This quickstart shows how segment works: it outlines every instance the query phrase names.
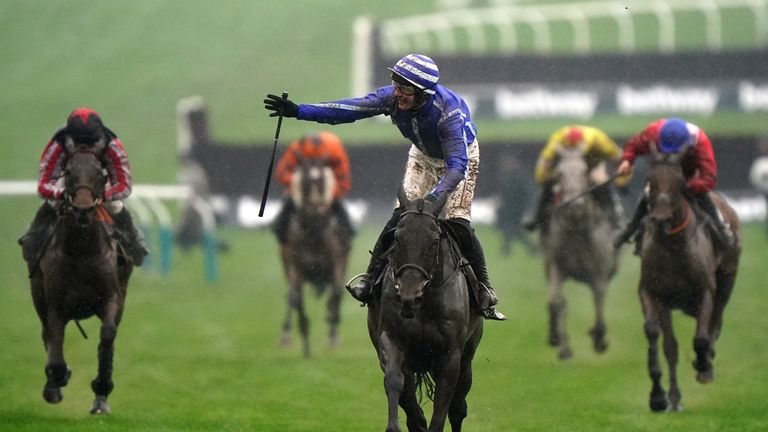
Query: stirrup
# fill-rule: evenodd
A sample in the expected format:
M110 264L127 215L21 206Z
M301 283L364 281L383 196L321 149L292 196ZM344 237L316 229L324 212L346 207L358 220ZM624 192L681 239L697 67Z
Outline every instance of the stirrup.
M361 302L361 307L364 307L370 300L372 289L372 282L369 273L362 273L352 277L345 285L345 288L355 300ZM354 281L358 281L354 286L352 285Z

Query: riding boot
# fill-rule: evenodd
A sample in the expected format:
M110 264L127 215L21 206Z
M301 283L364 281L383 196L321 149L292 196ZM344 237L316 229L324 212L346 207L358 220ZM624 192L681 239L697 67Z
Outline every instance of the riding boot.
M18 243L22 248L23 259L27 262L31 273L43 251L48 240L53 231L53 227L57 218L57 211L48 201L44 201L37 211L33 220L26 232L18 239Z
M708 193L696 194L696 201L699 207L707 214L715 239L715 244L723 250L729 249L734 245L735 241L734 235L730 227L722 218L722 216Z
M356 231L352 223L348 213L343 205L340 200L336 199L331 203L331 210L336 217L338 223L342 230L348 233L350 238L356 234Z
M496 310L494 306L498 303L498 300L495 291L490 283L482 246L474 231L469 225L469 221L460 218L448 219L457 236L459 245L463 256L467 259L480 285L479 297L478 301L481 315L486 319L497 320L505 320L508 318L504 314Z
M541 190L539 193L536 203L535 211L533 215L528 217L523 222L523 227L528 231L534 231L538 227L545 227L549 218L549 204L552 199L552 186L547 184L542 186Z
M283 204L271 227L273 232L276 236L279 243L284 244L287 239L287 234L290 217L295 207L291 198L290 197L283 199Z
M385 225L378 237L371 253L371 257L366 272L355 277L346 284L345 287L352 297L364 304L369 303L372 298L373 288L373 284L381 270L385 267L386 260L382 257L391 246L394 239L394 230L398 223L403 209L399 207L394 210L390 219ZM353 287L350 283L357 278L357 282Z
M134 223L131 215L127 208L123 208L122 210L112 215L115 222L115 226L119 232L125 236L126 243L124 246L135 266L142 266L145 256L148 254L148 250L143 233Z
M643 195L640 199L636 207L635 211L631 220L621 233L617 235L613 241L614 248L618 249L631 238L634 233L640 228L642 221L648 212L646 197Z
M619 198L617 195L616 191L609 183L603 187L598 187L593 190L592 195L606 215L611 226L615 230L621 229L622 210Z

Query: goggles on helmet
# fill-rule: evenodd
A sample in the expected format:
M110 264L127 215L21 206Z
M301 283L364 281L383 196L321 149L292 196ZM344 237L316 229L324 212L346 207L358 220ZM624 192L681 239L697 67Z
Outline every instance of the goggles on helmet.
M415 95L418 89L414 86L399 83L395 81L392 81L392 85L393 85L396 91L398 91L404 95L409 96Z

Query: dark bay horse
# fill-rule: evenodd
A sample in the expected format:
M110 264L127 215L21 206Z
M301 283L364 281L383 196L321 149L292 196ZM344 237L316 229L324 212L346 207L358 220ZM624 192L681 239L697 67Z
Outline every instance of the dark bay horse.
M541 241L544 254L546 276L549 284L549 344L559 349L559 359L571 358L572 353L565 324L566 301L563 289L564 282L569 279L587 284L592 292L595 311L595 323L589 332L593 340L593 347L596 352L604 352L608 346L605 336L604 300L609 283L617 270L617 255L611 243L613 232L609 219L588 190L591 186L589 168L580 148L560 148L557 164L554 169L556 181L554 188L556 200L548 230L542 230Z
M447 415L453 431L460 431L463 419L467 416L466 398L472 383L472 360L483 334L483 319L472 310L466 280L460 268L460 254L452 240L447 237L443 222L437 218L449 195L444 194L434 203L420 199L409 203L401 187L398 196L403 212L395 231L395 240L384 275L380 297L369 303L368 320L369 333L384 373L384 384L388 402L388 432L399 431L398 404L406 412L408 431L443 431ZM417 390L434 382L433 393L434 409L429 428L417 397Z
M63 398L61 387L66 385L71 373L64 358L63 347L66 324L71 320L81 320L96 315L102 321L98 351L98 374L90 384L96 396L90 412L94 414L111 412L106 399L113 388L112 375L114 342L123 311L128 281L133 267L130 260L118 259L118 246L112 235L112 227L107 223L112 218L99 203L104 194L106 176L96 156L89 152L76 152L68 160L64 174L65 192L52 238L31 276L31 289L34 305L42 324L44 344L48 358L45 370L47 378L43 393L44 399L50 403L59 403Z
M292 178L291 197L294 208L290 218L286 240L281 248L281 255L286 277L289 283L288 306L282 329L281 345L286 346L291 344L292 320L293 311L297 312L299 328L303 342L303 351L305 356L310 356L309 331L309 321L304 304L303 285L307 282L312 284L319 296L329 287L329 296L327 302L327 320L329 324L329 342L332 347L339 344L338 329L340 318L340 305L342 297L348 257L351 246L351 234L340 225L331 210L335 180L333 173L325 159L302 159Z
M653 160L648 174L649 192L649 219L641 242L641 271L639 294L645 321L644 328L649 345L648 356L648 369L652 384L649 403L652 411L679 411L681 395L677 382L678 345L672 326L672 309L679 309L697 320L693 346L696 356L693 365L697 372L696 379L702 383L711 382L714 378L712 361L715 355L714 344L721 331L724 310L731 294L737 272L741 249L739 237L739 221L733 209L718 194L711 192L714 201L736 237L735 245L722 253L717 253L713 246L711 230L705 216L697 211L686 198L686 183L679 160L682 153L667 155L652 150ZM661 381L662 372L658 357L657 344L660 335L663 335L663 348L669 370L669 393L665 393Z

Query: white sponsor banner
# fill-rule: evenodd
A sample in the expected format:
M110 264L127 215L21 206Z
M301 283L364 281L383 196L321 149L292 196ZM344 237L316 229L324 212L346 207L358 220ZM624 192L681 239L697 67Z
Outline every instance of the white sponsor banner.
M678 87L664 84L641 87L637 87L626 84L618 85L616 93L616 106L619 113L623 115L666 113L674 112L703 114L708 115L716 110L719 99L719 89L714 86L684 86Z
M739 82L738 93L738 104L741 110L747 112L764 111L768 111L768 84L759 85L747 80Z
M599 100L597 93L588 91L568 90L552 90L544 88L521 89L523 90L500 89L495 93L494 102L497 116L503 119L544 117L572 117L584 119L588 119L594 116Z

